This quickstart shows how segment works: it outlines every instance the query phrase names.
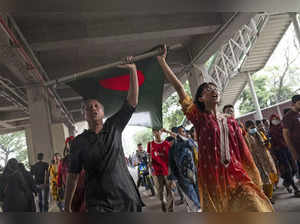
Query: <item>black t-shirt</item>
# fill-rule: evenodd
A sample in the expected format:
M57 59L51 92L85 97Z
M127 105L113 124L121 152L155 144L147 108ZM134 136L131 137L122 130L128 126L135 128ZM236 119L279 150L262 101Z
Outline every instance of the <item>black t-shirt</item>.
M129 121L135 109L126 101L120 110L105 121L103 128L98 135L91 131L85 131L73 140L70 151L70 162L69 173L80 173L82 169L85 169L86 174L85 191L86 202L87 208L92 207L99 206L106 211L130 211L131 207L142 205L139 193L127 167L122 146L122 132Z
M38 161L40 162L35 163L32 167L31 171L33 176L34 176L35 183L38 185L48 183L48 182L47 178L45 183L46 173L48 171L49 165L48 163L42 161Z

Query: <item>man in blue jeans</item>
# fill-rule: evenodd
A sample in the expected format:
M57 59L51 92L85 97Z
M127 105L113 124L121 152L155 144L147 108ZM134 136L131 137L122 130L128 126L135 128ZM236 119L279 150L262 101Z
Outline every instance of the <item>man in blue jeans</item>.
M37 189L39 204L39 208L40 212L48 212L49 204L49 175L48 171L49 165L48 163L43 161L44 154L39 152L37 156L38 162L33 165L31 169L31 172L34 177L35 182Z

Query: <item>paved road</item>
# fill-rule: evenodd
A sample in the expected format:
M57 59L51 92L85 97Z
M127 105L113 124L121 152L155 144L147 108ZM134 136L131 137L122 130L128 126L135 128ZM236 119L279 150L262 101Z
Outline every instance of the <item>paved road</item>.
M273 197L275 201L274 207L276 212L300 212L300 198L297 198L293 197L293 194L289 194L283 187L280 183L279 185L279 189L274 192L274 196ZM142 193L143 197L142 197L144 201L147 206L143 211L148 212L160 212L160 201L155 197L144 196L145 194L141 188ZM180 212L185 211L185 207L183 205L179 206L175 206L175 212Z
M285 190L280 181L279 185L279 189L278 190L274 192L274 197L275 203L274 207L277 212L300 212L300 198L297 198L293 197L293 194L290 194ZM140 187L140 191L144 202L146 206L143 210L143 212L161 212L161 207L160 202L157 197L153 197L147 196L151 193L149 192L145 192L145 189L142 187ZM185 208L183 204L179 206L175 206L174 211L175 212L185 212ZM129 169L129 170L135 181L137 180L137 174L136 169L130 168ZM54 204L51 210L54 211L52 212L58 211L55 205ZM178 200L178 196L176 196L176 200ZM298 182L298 186L300 187L300 185Z

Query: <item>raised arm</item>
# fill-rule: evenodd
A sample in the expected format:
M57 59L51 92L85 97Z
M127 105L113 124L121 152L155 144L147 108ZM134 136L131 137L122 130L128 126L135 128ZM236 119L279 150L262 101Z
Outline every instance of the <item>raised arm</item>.
M134 107L136 107L138 103L139 87L138 83L138 79L136 66L133 62L132 64L132 56L126 58L126 60L127 64L121 65L117 67L129 69L130 75L130 87L129 87L127 99L128 103Z
M182 101L185 99L186 95L183 84L181 82L176 76L169 66L166 61L167 49L165 45L164 46L164 51L163 55L159 56L157 56L158 61L162 68L164 72L165 76L168 81L175 89L179 96L180 101Z
M164 132L175 138L176 138L177 134L171 131L169 131L164 128L163 129L162 127L161 132Z

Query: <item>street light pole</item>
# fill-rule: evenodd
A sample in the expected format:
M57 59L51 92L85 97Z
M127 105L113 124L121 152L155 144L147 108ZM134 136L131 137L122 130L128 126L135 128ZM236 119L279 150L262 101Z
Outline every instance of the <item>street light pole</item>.
M300 26L298 18L298 14L295 12L293 13L290 14L290 15L292 19L294 27L294 28L298 42L299 42L299 46L300 44Z
M248 74L248 79L250 88L252 95L253 100L255 105L256 111L256 115L258 120L262 120L263 118L263 117L260 106L258 100L255 89L254 85L250 72Z

